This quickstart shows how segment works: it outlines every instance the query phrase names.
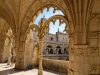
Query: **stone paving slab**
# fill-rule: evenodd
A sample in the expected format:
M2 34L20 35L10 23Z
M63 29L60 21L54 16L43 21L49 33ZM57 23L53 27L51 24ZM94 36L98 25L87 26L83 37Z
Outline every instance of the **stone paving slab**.
M19 71L14 69L14 66L12 67L6 64L0 64L0 75L38 75L38 70L36 69L29 70ZM59 74L55 73L54 73L47 71L43 71L43 75L64 75L62 74L57 73Z

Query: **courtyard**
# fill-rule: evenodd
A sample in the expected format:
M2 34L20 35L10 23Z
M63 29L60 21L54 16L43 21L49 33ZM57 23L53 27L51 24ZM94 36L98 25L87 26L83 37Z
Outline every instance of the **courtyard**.
M12 66L7 65L7 63L2 63L4 64L0 64L0 75L38 75L38 70L36 69L32 69L22 70L18 70L14 69L14 66L10 67ZM43 75L64 75L66 74L54 72L50 71L43 71Z

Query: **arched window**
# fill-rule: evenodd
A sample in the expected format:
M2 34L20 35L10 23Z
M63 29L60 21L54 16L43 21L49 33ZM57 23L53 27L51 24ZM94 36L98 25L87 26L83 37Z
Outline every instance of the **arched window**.
M60 45L59 47L58 45L56 48L58 54L62 54L61 49Z
M48 45L47 48L49 54L53 54L53 50L51 45Z

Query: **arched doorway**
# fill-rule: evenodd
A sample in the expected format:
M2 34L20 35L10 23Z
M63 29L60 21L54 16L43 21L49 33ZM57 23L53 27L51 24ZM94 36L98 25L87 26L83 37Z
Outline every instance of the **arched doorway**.
M51 45L49 45L48 44L47 49L48 54L53 54L53 50Z
M60 45L59 47L58 45L56 48L56 53L58 54L62 54L61 49Z

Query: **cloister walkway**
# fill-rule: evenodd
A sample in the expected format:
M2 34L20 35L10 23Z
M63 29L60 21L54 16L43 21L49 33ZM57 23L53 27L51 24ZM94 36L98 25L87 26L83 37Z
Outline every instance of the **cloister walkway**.
M25 70L20 70L22 71L18 70L15 70L13 65L13 67L11 67L5 63L6 64L0 64L0 75L38 75L38 70L37 69ZM63 75L65 74L55 72L45 71L44 70L43 75Z

